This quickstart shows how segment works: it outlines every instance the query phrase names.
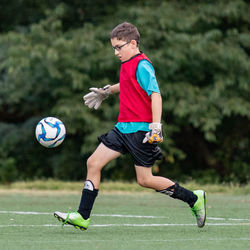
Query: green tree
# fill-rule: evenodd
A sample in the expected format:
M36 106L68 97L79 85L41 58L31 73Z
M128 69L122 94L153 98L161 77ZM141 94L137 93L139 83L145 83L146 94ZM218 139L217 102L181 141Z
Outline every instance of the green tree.
M109 33L117 24L126 20L131 22L139 28L141 35L141 48L153 62L163 98L164 141L162 145L164 160L154 168L155 172L180 180L191 178L209 182L220 181L247 183L249 179L250 171L250 157L249 153L250 143L250 111L249 92L250 66L249 55L250 49L249 16L250 6L248 2L243 0L229 1L147 1L125 2L117 1L115 5L109 4L101 9L102 1L83 1L83 5L78 1L64 1L55 8L45 1L38 9L38 18L27 22L15 22L1 31L9 30L13 26L13 31L3 32L0 36L0 150L1 154L0 173L12 172L11 176L1 177L0 181L11 181L17 178L23 179L49 177L65 179L81 179L84 175L83 163L97 146L97 136L111 129L115 123L119 109L118 96L114 96L105 101L98 111L92 111L83 105L82 97L92 85L99 87L119 81L119 63L113 55L109 40ZM63 144L55 149L47 149L42 147L35 141L34 132L37 122L45 116L55 116L63 121L67 130L67 137ZM103 171L103 179L130 179L134 174L131 158L124 156L109 164ZM80 16L71 14L78 12L77 6L84 11L84 18L79 21ZM22 24L23 29L17 29Z

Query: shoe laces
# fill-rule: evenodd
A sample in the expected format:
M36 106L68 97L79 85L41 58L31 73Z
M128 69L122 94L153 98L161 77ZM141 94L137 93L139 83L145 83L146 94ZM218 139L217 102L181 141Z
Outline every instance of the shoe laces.
M68 223L69 218L70 214L75 213L75 211L71 211L73 212L68 212L66 219L63 223L62 221L62 227L64 227L64 225Z

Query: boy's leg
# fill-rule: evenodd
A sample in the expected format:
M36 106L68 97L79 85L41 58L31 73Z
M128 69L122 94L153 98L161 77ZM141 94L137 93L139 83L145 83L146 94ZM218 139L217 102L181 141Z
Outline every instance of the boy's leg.
M100 144L95 151L89 158L87 162L87 176L83 190L81 199L78 211L81 214L84 219L88 219L90 216L91 211L96 197L98 195L98 191L101 177L101 171L104 166L109 162L114 159L120 156L120 153L111 149L107 147L102 143L100 143Z
M112 160L120 156L121 154L120 152L113 150L107 147L102 143L101 142L94 152L89 158L87 161L87 175L86 180L91 180L97 190L99 187L101 175L101 171L104 166Z
M111 149L107 147L102 143L100 143L96 150L90 157L87 162L87 179L84 186L80 203L79 208L77 212L67 213L55 212L53 215L65 224L69 224L73 226L82 230L86 230L88 228L90 220L89 217L96 197L98 193L99 183L100 185L101 172L102 168L110 161L120 156L120 153Z
M141 186L154 189L158 192L166 194L173 198L181 200L188 203L193 213L197 219L197 223L199 227L203 227L205 225L206 215L206 195L204 191L198 190L193 192L182 187L177 183L175 183L168 179L160 176L152 176L152 168L150 167L135 166L137 178L138 182Z
M157 190L161 190L174 185L175 183L168 179L164 177L158 176L154 176L152 173L152 167L148 167L138 166L135 165L136 175L138 184L144 187L145 187Z
M170 195L173 198L179 199L187 203L192 207L196 201L197 197L193 192L186 189L173 182L165 177L157 176L152 175L152 168L150 167L135 166L137 178L138 183L142 186L149 188L155 189L156 191Z

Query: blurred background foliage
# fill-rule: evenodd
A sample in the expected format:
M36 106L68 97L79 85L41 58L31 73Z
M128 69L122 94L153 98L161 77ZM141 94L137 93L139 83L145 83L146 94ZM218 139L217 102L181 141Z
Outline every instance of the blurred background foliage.
M206 0L158 1L150 0L140 1L66 0L62 1L14 0L2 0L0 4L0 182L4 183L19 180L28 180L42 178L54 178L66 180L80 180L85 178L86 171L85 162L98 144L97 136L110 130L116 122L119 109L118 96L113 96L104 102L99 110L93 111L83 105L82 97L91 86L101 87L119 81L119 64L110 46L109 33L119 23L127 21L137 26L141 34L140 49L147 54L153 63L163 98L163 107L164 141L161 146L165 158L153 167L154 173L180 181L193 179L202 183L236 182L244 185L250 180L250 39L250 3L246 0ZM63 121L67 130L67 138L60 147L53 149L42 148L35 139L34 132L36 125L42 118L53 115ZM110 180L135 180L133 162L129 156L123 156L104 167L102 178Z

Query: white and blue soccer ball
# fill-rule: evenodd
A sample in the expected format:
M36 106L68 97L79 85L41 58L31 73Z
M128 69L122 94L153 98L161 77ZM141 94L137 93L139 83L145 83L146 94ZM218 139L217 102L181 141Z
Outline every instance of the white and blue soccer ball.
M53 148L58 146L64 141L66 134L66 130L64 125L62 121L54 117L47 117L43 119L37 124L35 132L36 138L41 145L48 148Z

